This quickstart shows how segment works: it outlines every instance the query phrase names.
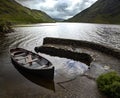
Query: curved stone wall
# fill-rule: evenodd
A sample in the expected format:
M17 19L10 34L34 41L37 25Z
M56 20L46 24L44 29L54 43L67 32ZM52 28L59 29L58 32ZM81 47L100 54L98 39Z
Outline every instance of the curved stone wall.
M111 55L119 59L120 59L120 50L112 48L112 47L105 46L97 43L91 42L80 40L72 40L68 39L54 38L46 37L45 39L44 37L43 45L46 44L51 44L66 45L70 45L74 47L87 47L92 49L97 50L106 54Z
M63 49L54 47L42 46L38 47L36 47L35 50L36 52L40 52L48 54L52 56L66 57L64 58L66 58L75 60L80 61L88 65L88 67L93 60L91 56L89 54L85 53L79 53L68 50Z

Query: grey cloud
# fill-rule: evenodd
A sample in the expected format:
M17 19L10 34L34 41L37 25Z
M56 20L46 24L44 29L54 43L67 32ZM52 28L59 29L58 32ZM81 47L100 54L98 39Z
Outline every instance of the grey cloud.
M74 4L74 8L70 10L67 10L67 7L68 9L71 4L69 3L57 3L57 5L55 5L56 10L60 12L58 15L59 16L54 16L53 14L53 17L57 17L65 19L68 17L71 17L80 12L86 8L86 3L87 3L91 0L82 0L82 2L80 2L75 5Z
M34 4L35 6L36 4L45 2L47 0L14 0L16 1L30 8L31 8L32 4L33 6L34 8Z
M15 0L21 2L27 2L25 1L32 2L30 1L34 2L38 1L41 2L45 2L47 0Z
M55 5L55 9L60 12L66 11L66 9L69 5L66 3L63 3Z
M50 5L46 6L40 4L44 4L48 2L49 1L51 1L49 0L15 0L17 1L25 6L26 6L32 9L36 9L44 11L52 17L54 18L58 18L65 19L71 17L80 12L96 1L98 0L78 0L81 1L74 4L76 5L71 5L75 2L77 1L73 0L64 0L64 1L62 0L50 0L56 2L55 3L55 4L50 3L48 4ZM48 7L51 5L53 7ZM86 5L87 4L89 5Z

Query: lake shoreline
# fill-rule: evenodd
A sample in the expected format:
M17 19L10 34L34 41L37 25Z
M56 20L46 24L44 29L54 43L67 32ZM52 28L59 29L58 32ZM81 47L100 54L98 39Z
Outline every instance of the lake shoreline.
M28 50L34 52L34 47L39 46L40 46L44 43L43 39L47 37L61 38L75 40L87 41L101 44L106 46L107 45L111 47L120 49L120 40L119 42L120 36L120 26L118 25L85 24L79 23L72 24L72 23L55 23L50 24L50 23L46 24L42 23L44 24L36 24L28 26L19 27L14 27L15 31L15 32L7 34L4 35L6 36L1 36L0 41L1 46L0 49L0 60L1 64L0 75L0 80L1 86L2 86L0 90L1 94L0 97L2 98L6 98L10 97L11 98L15 97L22 98L32 98L36 97L49 98L47 97L55 98L59 97L60 98L80 98L78 97L85 98L106 98L98 91L95 79L101 74L101 73L106 72L109 70L115 70L120 73L120 66L119 68L120 61L119 59L112 56L88 47L87 48L82 46L80 47L76 47L80 45L76 45L74 48L70 45L66 45L44 44L46 46L54 46L51 48L57 47L61 48L64 47L65 49L69 49L69 51L76 52L85 53L89 55L93 58L93 61L89 64L91 64L90 69L83 71L86 72L81 74L82 70L83 69L79 68L85 64L80 62L75 65L76 69L72 67L68 68L67 62L68 60L70 64L72 59L60 58L56 56L51 56L46 54L40 53L40 55L46 58L52 62L56 69L55 70L55 80L54 78L55 91L53 91L41 86L42 85L37 82L39 81L35 81L34 77L30 78L30 80L22 75L12 64L10 59L9 50L11 48L20 47ZM67 82L65 81L67 81L74 78L75 76L75 79L71 81ZM73 63L77 61L72 61ZM85 66L88 68L87 64ZM46 81L45 84L46 86Z

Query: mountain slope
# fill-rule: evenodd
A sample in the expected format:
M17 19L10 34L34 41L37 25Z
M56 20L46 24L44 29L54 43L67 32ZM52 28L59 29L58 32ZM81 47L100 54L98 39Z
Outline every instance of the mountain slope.
M116 24L120 24L120 0L99 0L96 2L90 7L84 10L78 14L71 18L66 21L75 22L82 22L97 23L109 23Z
M0 3L0 20L13 22L14 23L34 23L49 22L54 22L54 20L45 13L41 11L36 10L32 10L28 8L24 7L15 1L13 0L1 0Z

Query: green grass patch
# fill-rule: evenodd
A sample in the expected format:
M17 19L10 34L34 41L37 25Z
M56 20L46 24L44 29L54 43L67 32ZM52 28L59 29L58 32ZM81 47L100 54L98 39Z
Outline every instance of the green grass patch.
M45 13L41 11L36 10L32 10L23 6L19 4L13 0L1 0L0 7L0 19L4 20L5 21L9 21L13 23L14 24L21 24L36 23L42 23L55 22L54 20Z
M104 94L111 98L120 98L120 75L119 75L115 72L110 72L105 74L104 74L98 77L97 80L98 89Z

